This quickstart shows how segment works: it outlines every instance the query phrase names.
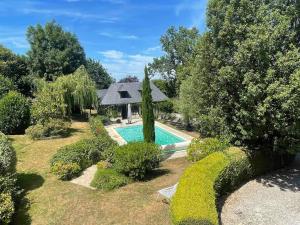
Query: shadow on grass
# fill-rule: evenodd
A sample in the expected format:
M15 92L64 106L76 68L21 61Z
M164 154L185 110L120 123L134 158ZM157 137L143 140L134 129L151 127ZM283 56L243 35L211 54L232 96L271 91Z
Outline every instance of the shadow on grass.
M32 221L30 216L28 212L30 208L30 202L28 198L26 197L26 193L27 193L42 186L44 182L44 178L41 176L35 173L18 173L17 177L18 179L17 183L20 188L24 190L21 196L20 200L17 204L16 211L12 224L17 225L21 224L24 225L30 225Z
M171 171L168 169L156 169L157 170L153 170L151 173L147 173L146 175L142 181L150 181L156 178L169 174Z

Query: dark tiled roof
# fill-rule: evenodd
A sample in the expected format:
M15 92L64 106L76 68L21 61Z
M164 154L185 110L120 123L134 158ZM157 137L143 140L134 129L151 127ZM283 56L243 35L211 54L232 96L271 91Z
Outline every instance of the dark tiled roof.
M142 88L142 83L140 82L136 82L132 83L115 83L111 84L109 88L107 89L98 90L97 93L98 97L101 101L101 105L116 105L134 103L140 103L142 100L141 92ZM159 90L153 83L150 83L150 84L152 91L152 97L154 102L158 102L163 101L168 99L166 95ZM120 93L118 93L122 91L127 91L130 97L131 98L121 98Z

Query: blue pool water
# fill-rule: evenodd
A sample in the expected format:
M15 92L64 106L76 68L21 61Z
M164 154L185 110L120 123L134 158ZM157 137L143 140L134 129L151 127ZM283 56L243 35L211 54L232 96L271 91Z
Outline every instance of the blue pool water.
M122 128L115 128L115 129L123 139L127 142L143 141L144 140L143 133L143 126L141 125L133 125L135 126L130 126ZM161 128L156 126L155 129L155 143L161 145L168 145L182 142L186 141L184 139L176 136L165 130Z

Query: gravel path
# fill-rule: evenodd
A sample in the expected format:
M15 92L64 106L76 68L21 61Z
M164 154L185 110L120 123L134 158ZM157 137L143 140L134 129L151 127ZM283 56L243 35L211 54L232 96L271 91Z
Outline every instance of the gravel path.
M222 208L221 219L223 225L300 225L300 157L299 154L294 164L289 168L278 171L249 182L244 185L238 190L229 196L226 200Z

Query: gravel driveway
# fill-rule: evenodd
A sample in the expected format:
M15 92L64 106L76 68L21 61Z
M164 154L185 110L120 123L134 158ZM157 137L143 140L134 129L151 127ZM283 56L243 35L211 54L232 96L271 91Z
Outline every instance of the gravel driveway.
M223 225L300 225L300 156L298 155L294 164L289 168L277 171L247 183L227 198L222 208L221 219Z

